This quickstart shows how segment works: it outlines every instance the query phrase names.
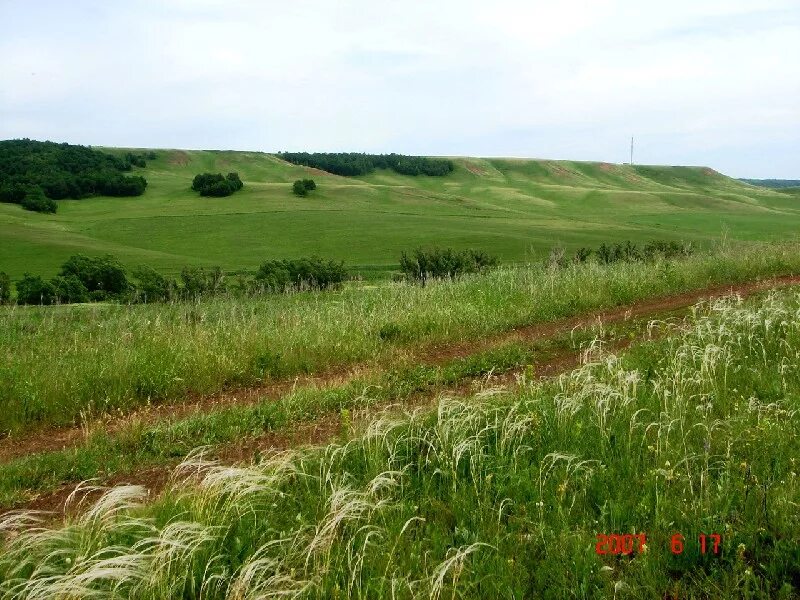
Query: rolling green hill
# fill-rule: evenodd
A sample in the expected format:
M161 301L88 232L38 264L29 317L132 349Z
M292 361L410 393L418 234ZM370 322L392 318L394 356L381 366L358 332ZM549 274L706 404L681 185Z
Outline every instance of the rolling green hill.
M387 170L360 177L342 177L287 163L273 155L254 152L157 150L158 158L133 171L148 178L145 195L133 198L96 198L60 201L57 215L29 213L16 205L0 204L0 268L16 279L26 271L51 276L71 253L115 254L127 265L147 264L173 273L185 265L219 265L228 270L251 269L266 259L296 257L313 254L342 260L370 276L393 269L401 251L421 244L481 248L500 256L505 261L522 261L560 244L570 248L621 240L681 239L703 244L726 236L733 240L768 240L794 238L800 227L800 205L796 196L751 186L706 168L637 166L563 161L455 158L455 171L446 177L404 176ZM189 188L194 175L204 171L222 172L237 171L245 182L245 188L230 198L202 198ZM292 180L312 176L319 188L306 199L291 194Z

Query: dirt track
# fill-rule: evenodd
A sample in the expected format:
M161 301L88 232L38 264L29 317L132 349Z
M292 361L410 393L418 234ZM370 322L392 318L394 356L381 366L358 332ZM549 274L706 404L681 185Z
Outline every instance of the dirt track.
M414 353L413 359L422 364L440 364L514 341L529 342L557 337L576 328L589 326L596 322L613 323L635 318L653 317L691 306L701 300L736 293L744 297L769 289L800 284L800 276L787 276L767 280L735 285L717 286L678 295L653 299L611 309L593 312L553 322L532 325L478 340L431 346ZM140 422L151 423L167 417L174 419L232 404L250 404L270 397L275 398L287 393L297 386L308 385L324 386L344 383L369 369L356 367L344 372L340 370L313 377L280 382L265 386L237 390L209 396L185 398L182 402L147 408L125 418L104 422L104 428L112 433L135 419ZM312 422L299 425L288 431L277 431L218 447L214 455L227 462L249 461L257 451L277 451L313 444L321 444L336 437L343 428L338 414L331 414ZM64 428L39 431L18 439L6 439L0 442L0 463L28 454L79 446L86 437L87 430L82 428ZM172 464L114 476L102 483L108 485L125 483L145 485L154 495L168 483ZM76 486L72 483L40 496L18 508L63 512L65 501ZM564 352L536 365L537 376L552 376L571 369L580 362L576 352ZM515 373L510 372L485 380L488 385L506 385L513 382ZM418 395L410 400L412 404L423 405L442 392ZM466 383L446 393L466 394L474 382ZM616 348L629 345L630 339ZM381 410L390 402L372 410Z

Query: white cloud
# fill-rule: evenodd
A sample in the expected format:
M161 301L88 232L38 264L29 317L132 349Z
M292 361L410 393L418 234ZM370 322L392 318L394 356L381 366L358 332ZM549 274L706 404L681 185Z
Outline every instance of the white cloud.
M98 144L258 149L345 149L450 154L507 154L624 161L627 136L634 132L641 140L641 157L651 162L709 163L730 174L800 177L797 152L785 149L800 146L800 10L795 0L679 0L668 3L611 0L513 1L367 2L362 0L275 2L173 0L169 2L5 2L0 5L0 137L24 136ZM762 151L772 139L781 142L774 154Z

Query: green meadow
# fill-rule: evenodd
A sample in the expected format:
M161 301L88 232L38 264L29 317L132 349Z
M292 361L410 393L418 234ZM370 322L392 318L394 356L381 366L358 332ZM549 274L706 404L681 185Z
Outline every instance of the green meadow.
M316 255L341 260L368 279L395 270L400 252L421 245L482 248L507 262L523 262L544 256L554 244L570 249L616 241L683 240L702 246L716 240L767 241L793 239L800 224L796 195L751 186L702 167L653 167L562 161L455 158L456 171L444 177L406 176L383 170L361 177L342 177L287 163L273 155L255 152L157 150L158 158L135 172L148 178L145 195L133 198L96 198L60 201L57 215L26 212L16 205L0 203L0 268L17 280L25 271L50 277L72 253L115 254L128 266L147 264L165 272L178 272L184 265L219 266L228 271L252 269L265 260ZM246 184L243 190L228 198L203 198L189 188L194 175L203 171L238 172ZM304 199L291 194L291 182L308 176L316 180L319 189Z
M141 485L118 486L62 525L47 527L36 512L11 512L1 518L0 593L9 598L365 598L797 598L800 483L797 476L800 327L800 295L786 290L748 303L728 298L700 308L662 339L647 342L618 357L593 346L582 366L551 381L520 380L516 390L487 390L465 397L444 397L426 410L379 414L365 427L326 445L264 455L247 464L223 464L197 450L178 466L166 491L153 500ZM609 536L630 540L630 546L604 543Z

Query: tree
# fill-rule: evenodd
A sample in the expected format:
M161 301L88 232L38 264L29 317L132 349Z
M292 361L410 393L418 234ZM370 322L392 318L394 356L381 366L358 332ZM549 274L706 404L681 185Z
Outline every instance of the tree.
M232 172L225 177L220 173L204 173L196 175L193 180L192 189L199 192L201 196L221 197L228 196L243 188L243 183L239 177L238 173Z
M304 197L308 195L308 190L304 184L303 180L296 180L293 184L292 189L293 193L298 196Z
M418 175L441 176L446 175L454 170L454 165L451 160L416 156L406 156L397 154L377 155L358 153L309 153L305 152L293 153L281 152L278 157L291 163L323 170L332 173L343 176L355 176L368 174L377 169L390 169L401 174L414 176Z
M5 304L10 302L11 294L11 283L9 275L7 273L0 271L0 304Z
M134 300L141 302L153 302L166 301L174 296L177 286L175 281L166 277L151 267L149 266L139 266L131 273L135 281L133 286L134 290L133 296Z
M21 202L22 207L26 210L43 213L55 213L57 210L57 203L53 199L46 197L40 188L32 187L27 190L24 198Z
M82 283L88 292L102 291L110 295L119 295L125 292L129 285L125 269L113 255L107 255L103 257L90 257L83 255L72 255L62 266L60 275L64 277L73 275Z
M209 270L201 267L193 267L187 266L182 269L180 276L182 284L180 292L182 297L186 299L196 299L202 296L218 294L224 290L224 275L220 267L215 267Z
M80 303L89 301L89 294L86 288L80 280L74 275L56 276L49 281L53 288L55 300L60 303Z
M229 182L224 179L213 183L203 188L200 192L200 196L215 197L224 197L232 195L233 191Z
M232 172L227 175L226 179L230 186L233 191L237 191L243 188L243 184L237 172Z
M33 188L37 190L50 200L69 198L78 199L97 194L117 196L134 196L143 194L147 181L141 177L124 177L122 173L131 170L131 156L136 164L143 164L144 160L140 155L121 157L106 153L84 146L43 142L27 139L0 141L0 201L18 203L29 209L44 212L54 212L56 204L43 202L38 196L31 198Z
M429 278L450 278L467 273L481 272L500 263L498 259L483 251L470 249L461 251L456 251L450 248L425 250L417 248L410 255L402 251L400 259L400 268L408 278L418 281L424 285Z
M21 304L33 304L50 305L56 300L56 292L54 286L49 282L44 281L40 276L36 276L25 273L20 281L16 283L17 295L17 301Z
M344 263L315 257L287 260L274 260L264 262L259 268L254 278L255 286L265 291L282 292L291 289L311 288L316 289L326 289L340 285L347 277L347 272Z

